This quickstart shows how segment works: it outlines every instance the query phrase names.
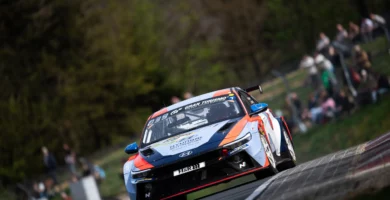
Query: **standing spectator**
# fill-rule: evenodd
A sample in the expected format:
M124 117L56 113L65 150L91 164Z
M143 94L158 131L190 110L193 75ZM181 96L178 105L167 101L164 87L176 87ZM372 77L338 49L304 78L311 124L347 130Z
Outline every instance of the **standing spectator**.
M341 64L339 53L338 55L335 49L333 46L330 46L328 49L328 51L326 55L327 59L331 62L333 66L340 66Z
M334 68L331 62L327 59L321 54L318 54L315 59L316 64L321 71L321 78L323 85L326 89L330 95L333 94L333 90L335 90L337 86L337 80L334 72Z
M86 177L92 175L93 175L94 171L94 167L93 167L92 163L91 163L86 159L82 157L82 158L79 159L80 162L82 167L82 177Z
M330 43L330 42L329 38L324 34L326 33L321 32L319 36L320 36L319 40L317 42L316 48L318 52L320 52L324 50Z
M355 53L355 55L354 59L359 69L359 71L364 70L362 69L369 71L367 72L371 72L371 63L369 59L369 57L366 51L363 50L359 45L355 45L354 49Z
M76 155L74 151L73 152L67 143L63 144L63 148L65 152L65 162L67 165L69 169L73 176L77 174L76 169Z
M384 18L382 16L375 14L371 13L370 15L370 19L374 22L374 28L381 27L382 27L386 26L386 22Z
M355 43L358 35L359 35L360 31L360 30L359 26L352 22L349 22L349 29L348 38L354 43Z
M358 88L358 101L359 105L362 105L371 103L375 103L377 99L377 92L376 94L377 83L374 77L365 70L362 70L361 72L361 76L362 78Z
M381 16L380 15L371 13L370 16L371 19L374 23L374 28L382 28L388 41L390 42L390 36L388 30L386 26L386 20Z
M47 170L48 175L53 179L55 185L56 184L57 184L56 169L57 166L55 158L48 150L46 147L42 147L43 158L44 164Z
M335 40L340 43L344 42L344 40L348 37L348 33L347 32L341 24L337 24L336 27L338 32L337 32Z
M318 87L319 83L319 77L317 68L314 61L313 57L309 56L310 55L305 55L302 60L300 64L300 68L305 69L307 69L310 79L310 85L315 89Z
M371 42L372 40L372 32L374 28L374 26L373 21L368 18L364 18L362 21L361 26L361 33L363 37L364 42Z

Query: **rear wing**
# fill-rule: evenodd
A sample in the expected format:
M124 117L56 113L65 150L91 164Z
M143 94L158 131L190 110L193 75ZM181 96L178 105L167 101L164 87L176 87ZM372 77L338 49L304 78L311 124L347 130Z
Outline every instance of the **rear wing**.
M261 86L259 85L255 85L257 86L252 86L248 88L244 89L245 91L249 93L250 92L257 90L259 90L259 91L262 95L263 91L263 90Z

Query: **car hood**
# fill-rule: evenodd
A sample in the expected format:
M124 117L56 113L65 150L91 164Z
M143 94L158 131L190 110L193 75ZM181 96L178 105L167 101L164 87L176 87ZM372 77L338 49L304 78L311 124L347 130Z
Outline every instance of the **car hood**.
M187 159L198 155L202 153L217 149L222 140L224 140L229 132L242 117L239 118L231 119L223 121L216 123L180 134L152 144L140 150L140 152L138 156L142 156L143 159L153 166L158 167L176 162L181 159ZM136 168L134 171L138 171Z

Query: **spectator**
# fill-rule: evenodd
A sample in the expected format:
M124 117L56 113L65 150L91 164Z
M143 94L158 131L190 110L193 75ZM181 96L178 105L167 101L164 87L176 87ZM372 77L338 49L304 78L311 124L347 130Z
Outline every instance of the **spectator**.
M370 72L371 70L371 63L368 56L367 52L362 49L361 48L359 45L355 45L354 49L355 53L355 55L354 59L359 69L359 71L364 70L362 69L366 70Z
M364 18L362 21L361 28L361 33L363 37L364 42L369 42L373 40L372 37L372 32L374 28L374 26L373 21L368 18Z
M76 169L76 165L75 167L76 161L76 156L75 152L70 149L69 145L65 143L64 145L63 143L63 148L65 152L65 163L67 164L68 168L73 175L76 174L77 174Z
M300 99L299 99L297 94L294 92L292 93L291 94L291 102L295 107L296 108L298 113L297 113L299 117L301 116L302 112L302 108Z
M352 42L356 42L356 39L360 32L360 30L359 26L352 22L349 22L349 30L348 37Z
M106 174L104 170L99 166L96 164L94 164L93 169L93 174L95 179L98 184L99 184L106 178Z
M343 90L340 90L338 94L337 94L335 98L336 106L336 112L341 114L342 113L349 113L351 110L353 106L353 105L349 100L346 94Z
M382 28L388 41L390 41L390 36L386 25L386 21L382 16L375 14L371 13L370 16L371 19L374 23L374 27L375 29L380 28ZM377 30L380 31L382 30ZM375 32L377 32L376 30Z
M377 73L376 72L377 80L378 80L377 85L377 92L380 96L381 95L390 91L390 84L388 78L384 75Z
M314 59L310 56L309 55L305 55L302 60L300 64L300 68L305 69L307 69L310 79L310 86L311 84L314 88L315 89L318 87L319 83L319 77L317 68L315 65Z
M322 113L325 117L329 119L334 117L335 116L336 106L334 99L330 96L328 95L326 91L322 91L321 94L321 102Z
M370 19L374 22L374 28L380 27L384 27L386 26L386 22L384 18L382 16L375 14L371 13L370 15Z
M377 99L377 94L375 90L377 87L377 83L374 77L365 70L362 70L361 73L361 83L359 84L358 91L358 101L359 105L363 105L371 103L375 103Z
M76 175L74 175L72 176L70 181L72 182L70 183L76 183L80 180L79 179Z
M56 184L57 184L56 170L57 164L54 156L50 153L46 147L42 147L42 149L44 164L47 170L48 175L53 179L55 185Z
M84 158L80 158L79 160L81 164L82 168L82 177L86 177L92 175L93 175L94 171L94 167L93 166L88 160Z
M177 103L181 101L177 96L173 96L171 99L171 103L173 104Z
M322 120L322 109L318 104L318 102L316 96L313 94L311 94L309 95L308 106L310 116L309 117L311 118L312 122L319 124Z
M316 64L321 70L321 78L323 85L326 89L330 95L333 94L333 90L336 89L337 85L337 82L336 77L334 73L334 69L332 63L321 54L318 54L315 59Z
M61 192L61 196L62 200L72 200L72 198L67 194L65 192Z
M332 64L334 66L340 66L341 64L340 58L335 49L333 46L330 46L328 49L327 58Z
M33 193L32 195L34 199L39 200L47 200L48 198L44 184L44 183L41 182L37 183L39 182L34 182L33 187Z
M330 42L329 38L324 34L326 33L321 32L319 36L320 36L320 37L317 43L316 47L318 52L320 52L324 50L330 43Z
M344 28L341 24L337 24L337 26L336 27L338 31L336 36L335 40L340 43L344 42L345 39L347 39L348 35L347 31Z
M185 92L183 96L184 96L184 99L188 99L193 97L192 93L188 92Z

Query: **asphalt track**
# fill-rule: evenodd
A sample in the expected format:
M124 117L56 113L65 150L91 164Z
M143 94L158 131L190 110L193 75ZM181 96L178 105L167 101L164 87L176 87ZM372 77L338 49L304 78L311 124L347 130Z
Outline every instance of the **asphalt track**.
M286 199L290 200L295 199L348 199L365 192L371 192L385 187L390 185L390 132L376 139L354 147L327 155L319 158L299 165L291 169L279 173L271 177L246 184L202 198L202 200L212 200L216 199L233 200L240 200L245 199L249 200L256 199ZM318 148L322 148L320 144Z

